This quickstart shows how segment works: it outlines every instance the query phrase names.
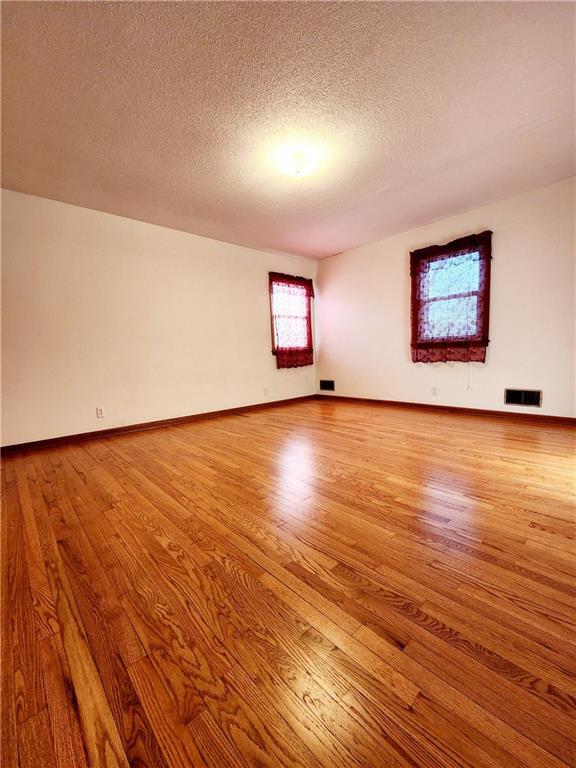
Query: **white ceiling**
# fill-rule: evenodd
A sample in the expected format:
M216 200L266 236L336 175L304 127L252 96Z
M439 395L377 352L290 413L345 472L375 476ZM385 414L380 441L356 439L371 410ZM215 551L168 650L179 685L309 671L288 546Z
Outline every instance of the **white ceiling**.
M257 248L322 257L574 174L574 3L212 2L125 2L113 3L3 2L3 185L9 188ZM306 139L327 153L321 169L302 180L284 176L268 164L268 152L283 142Z

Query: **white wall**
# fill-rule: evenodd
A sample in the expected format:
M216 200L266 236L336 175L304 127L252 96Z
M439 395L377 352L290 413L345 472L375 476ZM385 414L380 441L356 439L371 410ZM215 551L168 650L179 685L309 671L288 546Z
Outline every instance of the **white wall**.
M269 254L99 212L14 192L2 191L2 279L3 445L11 444L311 394L315 391L315 369L277 370L271 351L268 286L269 269L312 277L317 263L307 259ZM95 407L103 407L106 418L96 420Z
M267 278L269 269L313 277L316 261L269 254L70 205L7 191L2 192L2 281L3 445L312 394L316 378L334 378L339 395L527 412L502 405L505 386L544 389L543 408L534 412L575 416L575 353L574 179L549 186L318 262L316 281L317 369L277 370L271 354ZM486 364L415 364L410 361L409 285L409 251L484 229L493 229L491 339ZM95 407L104 407L105 419L96 420ZM432 385L440 389L437 397L431 396Z
M322 260L317 274L316 307L319 344L318 377L334 379L337 395L492 409L575 416L575 314L574 179L567 180ZM430 364L410 362L410 300L409 251L428 245L440 243L487 229L493 230L493 251L490 316L490 343L485 364L446 363ZM503 405L504 387L543 389L543 407L531 409ZM432 396L431 387L438 386L439 396Z

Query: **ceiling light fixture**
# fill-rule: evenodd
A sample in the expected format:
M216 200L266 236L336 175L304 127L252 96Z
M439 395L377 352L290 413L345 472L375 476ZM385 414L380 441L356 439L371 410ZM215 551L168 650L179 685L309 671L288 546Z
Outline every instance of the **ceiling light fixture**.
M284 174L297 178L302 178L307 176L316 171L319 167L321 163L321 153L318 148L310 144L305 144L301 143L295 144L290 143L278 147L272 154L272 164Z

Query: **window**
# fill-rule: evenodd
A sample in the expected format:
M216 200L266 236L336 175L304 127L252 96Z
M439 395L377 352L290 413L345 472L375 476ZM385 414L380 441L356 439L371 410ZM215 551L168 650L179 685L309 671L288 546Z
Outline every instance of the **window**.
M301 367L313 364L313 353L311 307L311 300L314 295L312 280L278 273L269 273L269 280L271 315L273 353L276 357L277 368Z
M479 234L461 238L445 245L429 247L411 252L411 279L412 361L417 362L472 361L485 363L489 324L489 302L491 247L491 231L486 231Z

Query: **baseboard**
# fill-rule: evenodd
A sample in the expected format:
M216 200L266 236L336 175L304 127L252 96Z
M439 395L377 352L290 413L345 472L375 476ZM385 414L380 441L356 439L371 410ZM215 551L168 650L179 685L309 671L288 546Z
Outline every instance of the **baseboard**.
M571 425L576 425L576 418L570 417L541 414L530 412L526 413L510 412L495 410L443 405L379 399L335 395L317 394L316 398L324 401L333 400L343 402L365 403L376 404L386 406L405 407L411 409L438 411L447 413L466 414L494 418L512 419L523 422L532 421L543 423L549 423Z
M576 426L576 418L532 413L520 413L462 407L367 398L336 395L313 394L303 396L185 416L116 427L107 429L57 437L0 447L1 455L7 455L79 442L92 439L98 439L133 432L154 429L216 418L223 416L235 415L313 400L376 404L380 405L449 413L464 414L495 418L512 419L523 422L530 421Z
M261 410L316 399L316 394L303 396L232 408L173 418L116 427L112 428L45 439L23 443L4 446L0 449L2 455L7 455L94 439L98 439L126 433L160 428L198 421L217 418L223 416L238 415L257 410Z

